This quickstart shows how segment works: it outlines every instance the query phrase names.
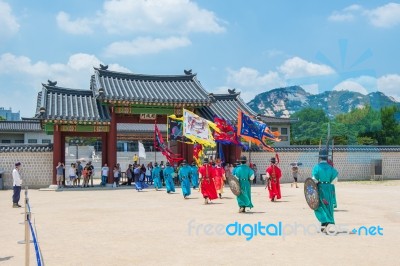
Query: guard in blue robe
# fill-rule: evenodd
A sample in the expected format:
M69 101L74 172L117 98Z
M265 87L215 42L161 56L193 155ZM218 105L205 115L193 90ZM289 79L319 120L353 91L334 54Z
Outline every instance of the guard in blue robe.
M168 193L175 192L175 188L173 180L174 174L175 173L174 168L169 164L171 163L167 162L166 165L165 169L163 170L163 174L166 186L167 192Z
M199 175L199 169L196 164L195 162L192 162L190 175L191 181L193 188L193 189L197 189L199 187L199 183L198 179Z
M182 192L185 199L191 194L190 181L190 179L191 167L187 165L187 163L185 159L182 163L178 173L179 179L180 179Z
M160 175L161 169L157 162L156 162L152 171L152 177L154 184L155 189L158 190L161 188L162 188L161 179Z

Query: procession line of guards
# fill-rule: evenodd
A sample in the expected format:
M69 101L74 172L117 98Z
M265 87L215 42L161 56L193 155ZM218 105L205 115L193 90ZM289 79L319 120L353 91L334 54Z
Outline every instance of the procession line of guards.
M219 158L213 164L208 158L204 158L202 167L198 167L194 161L190 166L185 159L179 167L173 167L168 161L164 167L163 163L159 166L157 162L153 165L150 163L147 167L140 165L134 160L134 165L130 164L126 172L128 181L126 185L131 185L134 180L137 191L140 191L152 184L157 191L165 184L167 193L175 192L176 176L181 184L182 193L185 200L191 195L191 189L199 189L203 196L204 200L204 204L208 204L213 200L222 197L225 181L229 178L233 177L237 179L240 186L240 193L237 197L237 201L239 208L239 213L245 213L247 208L253 208L251 197L251 183L255 176L254 170L247 165L247 160L246 156L242 156L237 162L234 167L230 166L223 167ZM320 203L318 208L314 211L317 218L321 224L321 231L325 232L330 224L335 224L333 212L336 207L336 200L334 183L338 175L337 170L329 163L327 150L323 149L319 153L319 163L312 169L312 178L318 185L319 199ZM281 199L280 180L282 173L277 164L276 157L270 158L270 165L266 170L267 183L265 188L268 189L269 197L272 202ZM93 167L90 161L84 168L79 161L77 164L71 164L69 171L69 178L72 186L80 186L80 177L83 176L83 187L89 187L89 182L93 175ZM121 170L119 164L113 167L114 186L120 186ZM57 183L60 188L62 185L62 181L64 165L60 162L57 167ZM106 186L109 168L106 163L102 168L102 178L101 185ZM298 167L292 169L294 181L293 185L297 187L297 181Z

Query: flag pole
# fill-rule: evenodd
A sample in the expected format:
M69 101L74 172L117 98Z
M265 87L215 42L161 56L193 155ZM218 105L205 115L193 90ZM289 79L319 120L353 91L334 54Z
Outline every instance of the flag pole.
M156 127L156 121L155 119L154 126L154 140L153 144L154 150L154 162L155 164L157 160L156 157L156 144L155 146L156 140L156 129L155 131Z

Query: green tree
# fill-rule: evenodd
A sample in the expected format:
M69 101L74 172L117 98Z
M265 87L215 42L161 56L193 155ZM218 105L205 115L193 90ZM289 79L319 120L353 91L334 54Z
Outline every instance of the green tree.
M326 126L329 120L325 113L322 109L304 108L291 116L292 119L298 120L292 124L291 131L291 144L310 145L318 145L321 139L327 135L323 133L324 124Z

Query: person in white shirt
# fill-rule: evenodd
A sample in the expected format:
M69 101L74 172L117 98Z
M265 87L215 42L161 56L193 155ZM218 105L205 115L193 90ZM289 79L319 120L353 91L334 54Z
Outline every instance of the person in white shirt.
M19 171L20 171L21 164L22 163L19 162L15 163L15 168L12 172L13 180L13 198L12 196L13 202L13 208L18 208L22 206L20 205L19 204L20 196L22 181L22 179Z
M109 168L106 163L105 163L103 167L102 168L102 175L101 184L102 186L106 186L107 182L108 175L109 169Z
M69 170L69 174L70 182L71 186L76 186L76 165L73 163L71 163L71 166Z

